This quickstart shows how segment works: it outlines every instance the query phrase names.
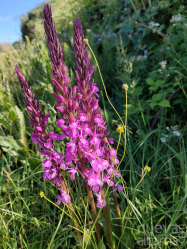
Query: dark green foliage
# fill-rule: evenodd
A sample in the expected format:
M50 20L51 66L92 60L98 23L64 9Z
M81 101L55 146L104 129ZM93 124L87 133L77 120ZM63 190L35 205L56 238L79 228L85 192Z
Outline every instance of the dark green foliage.
M21 27L22 37L25 42L25 37L27 36L31 41L40 35L39 31L36 28L38 24L42 23L43 15L43 10L42 12L43 7L43 3L41 6L42 7L38 7L33 10L29 12L28 13L28 14L23 16L21 20Z

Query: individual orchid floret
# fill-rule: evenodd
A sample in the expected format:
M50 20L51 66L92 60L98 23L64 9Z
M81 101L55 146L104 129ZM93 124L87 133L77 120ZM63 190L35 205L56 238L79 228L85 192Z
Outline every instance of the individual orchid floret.
M71 198L68 194L67 196L67 193L64 191L63 190L61 195L57 195L58 202L57 200L56 204L59 205L60 205L61 202L66 203L70 202Z
M111 192L114 192L118 190L119 191L123 191L123 186L121 185L116 185L113 191Z
M106 201L103 200L101 196L101 194L96 194L95 192L95 194L97 197L97 207L99 208L107 206L106 205Z
M68 172L69 173L71 174L71 180L74 181L75 179L75 174L78 173L77 169L76 168L74 169L75 168L70 168Z

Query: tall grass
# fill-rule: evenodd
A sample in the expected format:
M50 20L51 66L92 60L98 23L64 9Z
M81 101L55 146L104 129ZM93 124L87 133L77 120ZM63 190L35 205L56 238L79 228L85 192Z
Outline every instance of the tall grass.
M54 108L55 104L51 95L53 90L50 79L50 64L46 46L42 43L30 44L28 38L26 44L20 43L17 49L12 49L1 54L2 58L0 66L0 167L1 172L0 181L0 248L27 248L31 249L52 248L75 248L77 244L76 232L70 217L63 213L68 213L68 208L63 204L60 209L40 196L40 191L44 192L48 199L54 202L57 191L51 183L42 179L42 159L39 155L34 144L30 140L31 130L27 122L28 116L23 104L23 97L13 68L17 62L26 75L45 111L50 112L52 117L48 122L52 130L57 114ZM116 241L116 248L168 248L187 248L186 221L187 213L186 206L187 186L186 127L180 129L181 136L174 135L172 128L166 130L166 118L168 110L163 108L158 126L152 130L149 115L152 110L148 109L146 115L142 113L141 119L134 118L133 113L127 112L127 140L125 156L120 166L120 170L123 180L124 192L118 193L121 212L121 228L115 214L115 208L112 204L110 210L113 234ZM75 182L71 184L70 189L74 209L77 214L81 224L84 240L84 248L97 248L95 234L92 232L90 242L88 240L93 224L93 220L85 187L80 177L76 176ZM102 89L100 93L102 101L103 110L108 126L117 146L118 140L117 125L121 123L119 117L113 113ZM126 110L125 96L115 100L111 94L110 99L124 122ZM118 153L119 158L123 158L125 134L122 133ZM139 96L128 93L129 102L134 100L141 111ZM99 223L103 234L106 230L106 225L101 211ZM72 55L68 47L64 46L66 61L71 60ZM166 142L161 142L162 134L169 134ZM146 173L145 168L147 164L152 170ZM112 203L112 196L108 194L108 202ZM69 73L72 81L74 76L70 68ZM106 237L104 244L109 248ZM124 233L120 236L120 229Z

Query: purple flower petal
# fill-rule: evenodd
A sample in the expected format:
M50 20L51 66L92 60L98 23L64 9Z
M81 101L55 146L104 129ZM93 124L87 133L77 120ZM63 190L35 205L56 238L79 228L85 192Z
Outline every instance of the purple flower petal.
M94 192L98 192L99 191L99 187L100 186L96 185L92 187L92 189Z
M119 191L123 191L123 186L121 185L117 185L116 184L115 189Z
M114 144L113 138L109 138L111 139L108 139L108 141L110 144Z
M58 119L56 120L57 124L58 129L59 128L63 126L65 122L63 119Z
M37 139L40 137L38 136L40 135L34 134L31 135L32 139L32 143L37 142L39 141Z
M27 122L33 126L36 126L36 124L32 121L29 121Z
M59 112L63 112L64 109L60 106L55 106L56 108Z
M49 160L44 160L42 163L43 167L46 168L50 168L52 166L52 162Z
M66 137L66 135L65 134L61 134L59 137L59 141L60 139L61 141L65 139Z
M44 146L48 149L52 148L53 146L53 144L51 143L44 143Z

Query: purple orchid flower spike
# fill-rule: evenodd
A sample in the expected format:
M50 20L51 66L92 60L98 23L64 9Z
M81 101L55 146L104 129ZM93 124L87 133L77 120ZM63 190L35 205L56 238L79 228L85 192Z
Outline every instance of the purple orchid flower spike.
M59 67L60 70L63 66L63 55L60 43L56 32L55 25L53 24L51 8L50 7L48 4L45 4L43 12L44 26L47 42L48 49L50 53L51 62L53 67L56 69L56 67Z
M61 184L64 180L61 174L61 170L63 163L64 165L63 159L63 155L54 151L53 147L56 140L61 140L61 136L56 133L52 132L46 133L46 127L48 120L49 114L44 115L41 111L41 106L38 101L35 97L35 95L25 77L19 67L16 64L16 72L25 98L24 102L26 106L32 120L28 121L31 125L35 127L34 130L35 134L31 135L32 139L32 142L37 142L39 145L38 149L44 149L39 152L46 157L42 164L44 168L43 178L46 180L50 180L53 179L53 184L57 183L58 188L61 192L61 196L64 197L64 191L68 195L66 190L61 188ZM69 195L69 200L71 199Z
M97 199L97 208L103 207L107 227L110 238L112 238L111 229L105 198L104 185L108 185L116 190L122 191L122 186L115 186L115 177L120 175L117 169L114 169L114 161L117 165L119 162L116 156L116 150L110 146L114 143L112 138L107 139L109 134L103 114L99 105L99 89L94 81L92 77L94 71L94 67L90 65L90 57L87 51L87 46L84 41L84 32L80 21L77 17L74 27L74 31L73 38L74 42L75 64L75 79L78 84L71 88L70 79L67 74L67 68L64 61L63 52L55 28L52 18L51 8L46 3L43 13L44 23L47 45L49 51L52 68L51 78L54 89L53 95L58 104L56 108L60 116L56 121L57 125L62 134L58 134L52 131L46 132L46 127L49 115L41 112L41 105L36 99L28 82L17 65L16 70L21 87L25 97L24 102L31 117L30 123L34 128L34 134L31 135L32 141L38 143L40 151L44 158L42 165L44 169L43 177L47 180L52 180L52 184L57 184L60 193L57 197L57 206L62 202L69 205L70 209L73 209L70 202L71 198L67 191L64 176L60 172L67 172L71 180L75 181L75 175L79 174L82 178L88 193L95 221L97 218L97 213L93 195L93 191ZM70 139L66 144L64 156L59 152L55 152L55 143L66 139ZM99 225L96 221L96 234L99 242L101 239ZM74 213L73 214L76 229L78 227ZM114 200L117 206L117 196ZM78 235L81 241L81 236Z
M111 159L116 158L116 152L111 146L108 149L106 138L109 134L107 127L103 118L103 115L99 106L99 96L97 93L99 89L96 84L92 78L92 75L94 71L94 67L91 67L90 62L90 57L87 51L87 47L84 41L84 32L80 21L77 17L74 27L74 43L75 65L75 78L78 86L77 90L77 94L78 98L82 105L79 108L79 113L77 117L81 116L82 119L84 117L87 122L87 129L89 129L89 134L86 135L89 137L89 142L84 140L84 146L83 156L89 161L94 173L100 174L100 179L103 183L102 186L94 185L94 190L103 188L104 182L113 187L113 180L110 184L110 180L111 176L110 173L106 174L108 169L111 168L112 164L113 163ZM108 139L108 143L112 144L114 143L112 138ZM116 164L119 163L117 157L115 161ZM93 188L89 179L88 184ZM114 177L117 175L116 169Z
M114 167L114 161L117 165L119 162L116 156L116 151L110 146L108 146L108 143L113 144L113 139L109 139L107 144L107 136L110 134L108 133L106 123L103 118L103 115L99 106L99 96L97 93L99 90L96 84L92 78L91 79L94 69L95 68L90 66L90 59L89 55L87 51L87 47L84 41L84 34L80 20L77 17L74 27L74 43L75 65L75 78L78 86L77 90L77 94L79 101L83 103L79 107L79 112L87 116L88 119L87 124L91 131L88 136L89 138L89 144L83 143L86 144L82 152L83 158L90 162L91 168L88 175L88 185L93 188L91 189L95 192L99 191L99 194L95 193L97 197L97 207L101 208L103 202L103 209L105 220L107 225L107 229L110 240L110 244L112 247L112 234L107 207L105 200L104 184L105 182L110 186L114 185L115 176L119 175L116 169L112 175L107 170ZM117 198L118 197L114 196L114 200L116 209L119 214L119 208L117 202ZM98 180L99 180L103 183L100 185ZM100 176L96 179L95 175ZM95 177L95 183L92 181Z
M30 115L32 120L28 122L36 128L34 130L35 134L31 135L33 142L37 142L39 145L39 149L42 148L43 150L39 152L47 159L42 162L44 169L43 178L47 180L53 179L52 184L57 184L58 189L61 194L56 196L58 200L56 205L60 205L61 201L69 206L74 225L76 227L79 240L82 241L82 237L79 231L79 227L71 204L71 199L66 188L65 180L62 175L60 171L66 169L65 165L63 161L63 154L59 153L54 150L54 142L57 140L63 140L64 136L59 135L53 132L46 133L46 127L48 120L49 114L44 115L41 111L41 106L36 99L34 94L30 86L22 72L18 66L16 66L16 72L25 98L24 102Z

